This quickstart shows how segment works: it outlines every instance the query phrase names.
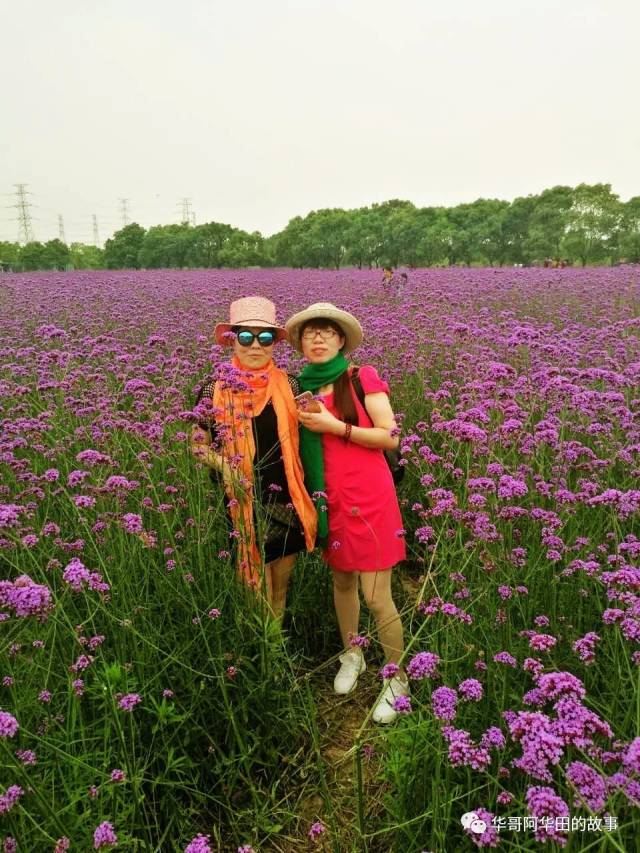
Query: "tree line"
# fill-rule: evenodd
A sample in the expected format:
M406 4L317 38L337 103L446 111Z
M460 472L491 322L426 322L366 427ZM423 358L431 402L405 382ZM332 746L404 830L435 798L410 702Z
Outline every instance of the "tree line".
M640 195L623 203L608 184L581 184L575 187L558 186L508 202L496 199L482 199L452 207L418 207L406 200L392 200L352 210L324 209L293 218L281 232L265 238L258 232L249 233L222 223L159 225L145 229L134 222L118 231L106 243L103 249L80 243L65 244L58 240L25 244L0 242L0 263L5 268L20 270L83 268L178 268L271 266L339 268L343 266L369 267L400 266L540 264L547 259L561 259L585 265L640 261Z

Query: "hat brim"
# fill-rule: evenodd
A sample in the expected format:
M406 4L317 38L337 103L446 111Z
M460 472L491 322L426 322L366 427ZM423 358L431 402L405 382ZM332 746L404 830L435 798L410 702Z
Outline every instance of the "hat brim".
M276 332L276 342L288 339L287 329L269 324L263 321L251 321L251 322L239 324L219 323L214 327L213 336L217 344L224 346L232 346L234 341L233 336L226 337L227 333L231 332L234 326L243 326L268 329Z
M312 306L294 315L286 321L285 328L288 333L290 344L299 351L303 351L299 333L301 328L307 321L317 319L325 319L332 320L342 329L345 339L345 344L342 350L343 353L353 352L363 341L363 332L360 323L353 315L334 306L328 307L320 306Z

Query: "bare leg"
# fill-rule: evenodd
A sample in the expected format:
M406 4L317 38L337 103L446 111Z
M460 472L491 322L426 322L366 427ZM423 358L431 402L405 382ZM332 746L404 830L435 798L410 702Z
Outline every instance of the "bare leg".
M334 605L344 649L350 649L350 634L355 636L358 632L360 606L358 591L358 572L349 572L333 571L334 587Z
M383 647L385 658L385 663L398 663L404 649L403 630L401 621L391 593L391 570L376 572L360 572L360 579L365 600L375 619L380 643Z
M297 554L292 554L265 564L265 579L267 591L267 601L272 611L274 616L278 621L282 621L286 604L287 591L290 579L296 559Z

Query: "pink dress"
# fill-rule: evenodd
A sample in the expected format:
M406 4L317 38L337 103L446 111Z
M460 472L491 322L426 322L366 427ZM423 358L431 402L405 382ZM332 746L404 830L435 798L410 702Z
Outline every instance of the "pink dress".
M323 434L325 482L329 515L329 541L323 555L329 566L334 570L370 572L388 569L407 556L402 530L403 526L392 476L382 450L366 448L330 434ZM380 378L374 367L366 365L359 368L359 377L365 394L383 391L389 393L389 385ZM373 427L372 421L352 390L352 395L358 415L358 426ZM333 392L323 397L326 408L337 416L333 401Z

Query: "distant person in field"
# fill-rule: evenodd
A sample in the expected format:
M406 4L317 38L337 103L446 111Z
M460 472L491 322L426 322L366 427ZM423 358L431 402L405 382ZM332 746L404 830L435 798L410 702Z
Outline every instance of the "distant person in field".
M393 703L410 692L406 675L398 665L404 649L402 624L391 594L391 568L406 557L400 512L393 477L382 449L396 449L398 442L396 422L389 400L389 385L380 378L374 366L364 365L356 370L344 356L359 347L364 333L356 317L328 303L317 303L291 317L286 324L292 346L302 351L308 362L298 378L303 391L310 391L322 401L318 412L300 410L302 459L305 469L305 481L311 493L326 493L326 512L318 512L318 539L324 548L323 555L333 574L334 601L344 650L340 657L341 667L334 680L335 693L345 694L354 689L359 675L367 668L358 639L360 607L358 586L376 620L378 635L385 654L384 690L374 709L373 720L387 724L398 715Z
M300 390L296 379L274 365L273 355L276 344L286 338L286 329L277 325L275 306L270 300L255 295L235 300L230 307L229 322L217 323L214 332L216 343L232 348L232 360L221 373L223 377L205 384L198 395L197 403L208 400L213 407L210 419L195 426L191 436L191 452L221 477L228 498L231 523L236 534L238 574L249 586L266 590L266 598L276 618L281 621L285 607L288 584L299 550L313 550L317 525L316 510L304 486L304 475L299 454L299 428L294 395ZM263 541L258 542L257 501L266 520Z
M386 291L390 287L393 277L393 269L389 266L385 266L383 269L383 274L382 281L383 287Z

